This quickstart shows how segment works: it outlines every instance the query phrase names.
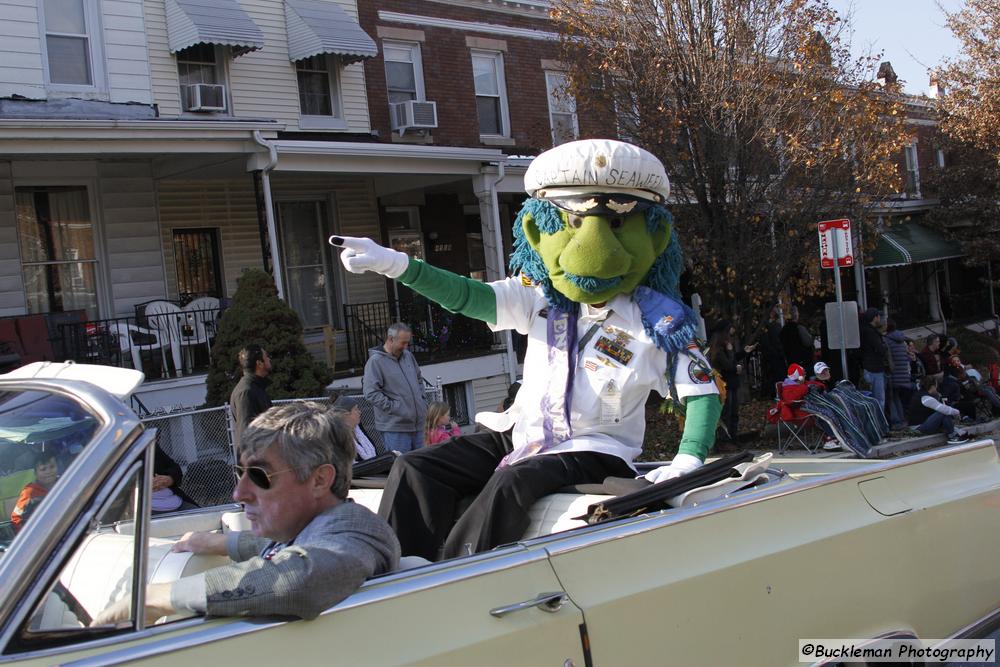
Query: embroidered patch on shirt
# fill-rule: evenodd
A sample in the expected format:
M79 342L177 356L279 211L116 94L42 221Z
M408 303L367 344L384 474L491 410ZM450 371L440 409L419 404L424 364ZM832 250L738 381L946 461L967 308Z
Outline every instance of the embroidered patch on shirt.
M688 375L692 382L696 384L708 384L712 382L712 378L710 368L698 358L692 357L688 366Z
M608 338L604 336L600 336L595 345L595 350L599 351L614 360L626 366L635 354L619 341Z

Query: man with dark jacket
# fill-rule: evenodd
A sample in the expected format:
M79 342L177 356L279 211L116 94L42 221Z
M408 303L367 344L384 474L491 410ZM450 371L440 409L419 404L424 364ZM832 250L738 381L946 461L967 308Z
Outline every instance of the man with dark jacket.
M812 335L806 327L799 322L799 313L797 307L793 306L786 322L780 331L779 335L785 358L788 364L797 364L805 368L811 368L814 360L814 340Z
M243 376L231 394L229 403L233 414L234 430L234 441L238 447L243 431L255 417L271 407L271 402L266 390L269 381L267 377L271 370L271 361L266 351L259 344L250 344L240 350L238 357L240 365L243 370Z
M423 380L416 359L408 349L412 336L412 330L405 323L397 322L388 328L384 345L369 349L369 358L365 366L363 380L364 397L374 406L376 428L382 433L385 449L404 452L423 447L424 422L428 407L423 394Z
M881 317L877 308L870 308L863 314L860 326L860 351L864 380L869 386L880 407L885 411L886 360L887 348L882 335L878 329L881 324Z

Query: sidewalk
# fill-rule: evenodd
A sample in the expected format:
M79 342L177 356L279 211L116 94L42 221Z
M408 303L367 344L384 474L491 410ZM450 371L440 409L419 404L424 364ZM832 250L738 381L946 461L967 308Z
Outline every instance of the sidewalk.
M932 435L886 440L871 449L868 458L873 459L887 458L929 448L947 445L947 437L941 433ZM788 457L799 458L809 456L819 459L842 458L855 458L854 453L846 450L830 451L821 450L811 455L807 453L801 448L790 448L781 454L771 449L753 450L757 453L772 451L777 459ZM993 434L1000 432L1000 418L984 422L962 426L960 427L976 440L975 436L989 437Z

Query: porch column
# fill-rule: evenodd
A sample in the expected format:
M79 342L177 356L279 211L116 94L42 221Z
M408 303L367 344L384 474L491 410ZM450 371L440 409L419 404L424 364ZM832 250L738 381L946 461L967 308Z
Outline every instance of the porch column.
M924 265L929 268L928 274L926 282L928 294L929 316L932 321L942 321L944 320L940 305L939 296L939 287L936 267L932 264Z
M879 269L879 279L881 298L881 302L879 305L879 309L883 314L883 319L888 318L890 290L890 282L889 269L882 268L884 269Z
M479 205L482 230L482 237L486 265L487 281L502 280L506 275L506 262L504 257L499 214L499 208L495 184L503 177L497 165L486 165L481 169L482 174L473 178L473 186Z
M480 171L480 175L473 178L473 188L479 203L487 281L502 280L506 275L506 264L503 247L499 207L496 185L504 176L504 167L502 163L484 165ZM501 334L506 350L506 365L511 385L517 378L517 359L514 349L511 331L507 330Z

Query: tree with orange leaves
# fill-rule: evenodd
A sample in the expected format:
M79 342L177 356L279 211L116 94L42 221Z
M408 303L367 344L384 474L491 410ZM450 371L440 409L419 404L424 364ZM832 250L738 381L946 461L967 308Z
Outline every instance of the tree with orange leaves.
M739 318L748 330L763 321L779 294L790 287L796 300L832 290L831 275L808 268L818 263L816 222L844 216L869 227L875 223L865 216L871 205L900 188L895 158L906 140L903 125L904 111L895 82L882 86L875 81L875 57L853 59L841 38L845 25L823 0L554 0L552 14L562 30L571 91L581 112L598 114L617 123L621 136L655 153L665 163L676 197L671 209L683 234L692 289L702 294L707 318ZM869 228L864 238L876 238Z
M946 61L936 74L945 91L939 102L942 113L941 129L952 138L991 155L1000 163L1000 134L997 130L1000 125L1000 0L967 0L963 9L947 14L946 23L960 44L961 58Z

